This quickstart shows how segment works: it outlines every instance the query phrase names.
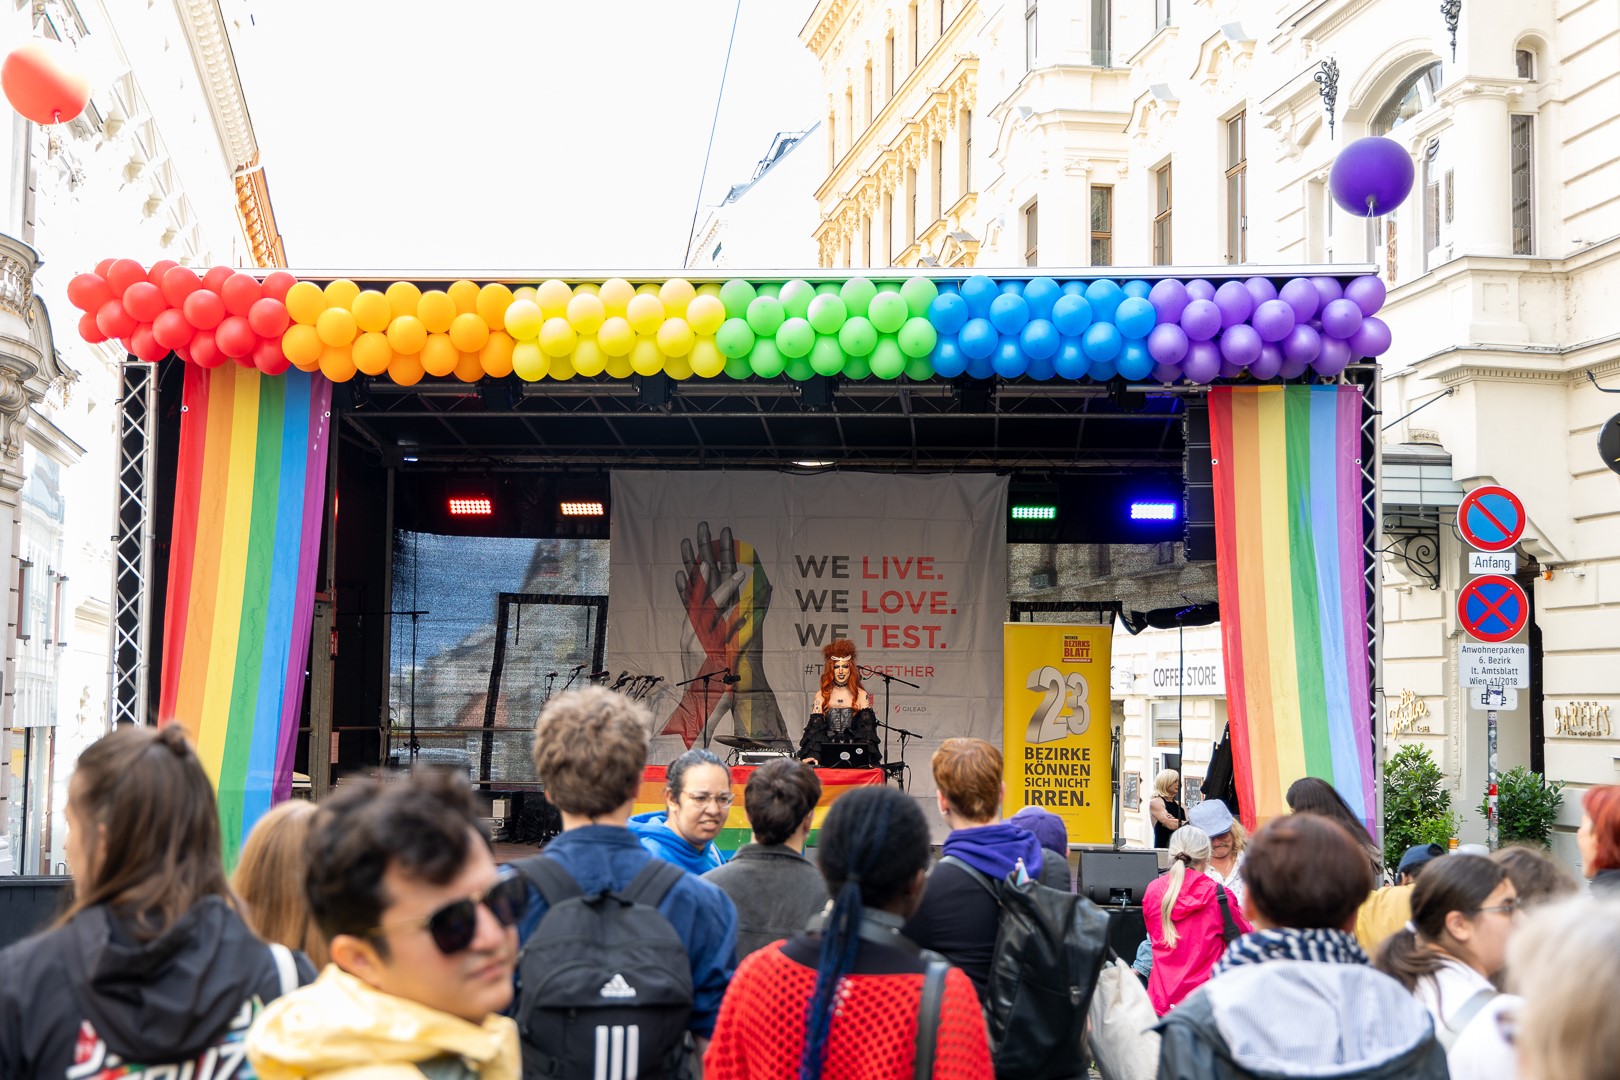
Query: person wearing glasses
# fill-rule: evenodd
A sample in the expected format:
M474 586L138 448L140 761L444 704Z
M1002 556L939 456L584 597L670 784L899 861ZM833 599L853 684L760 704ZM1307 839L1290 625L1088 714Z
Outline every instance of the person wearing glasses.
M678 756L666 769L666 812L650 811L630 817L629 826L649 853L699 875L724 864L727 857L714 842L724 825L734 799L731 789L729 769L718 756L703 748L693 748Z
M248 1035L247 1056L261 1074L282 1077L338 1076L357 1072L381 1080L445 1076L465 1080L515 1080L521 1070L517 1027L500 1013L511 1002L517 946L516 924L529 891L523 877L497 867L465 779L449 772L423 771L394 783L346 785L318 808L309 839L306 884L312 914L328 940L331 963L313 984L279 1000L264 1011Z

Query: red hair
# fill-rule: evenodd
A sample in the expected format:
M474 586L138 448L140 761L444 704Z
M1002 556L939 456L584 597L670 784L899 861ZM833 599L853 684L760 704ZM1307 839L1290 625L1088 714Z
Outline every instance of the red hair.
M822 648L825 664L820 683L820 695L824 708L834 684L832 661L836 658L848 658L851 663L849 686L853 701L858 702L862 692L859 669L855 662L857 655L856 647L852 641L847 639L835 639Z
M1620 786L1607 785L1590 788L1582 798L1583 809L1593 824L1592 830L1596 845L1593 864L1593 870L1620 869Z

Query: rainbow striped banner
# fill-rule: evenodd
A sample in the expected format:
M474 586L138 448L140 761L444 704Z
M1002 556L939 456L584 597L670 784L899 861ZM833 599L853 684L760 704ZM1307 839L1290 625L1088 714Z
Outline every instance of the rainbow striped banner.
M231 864L248 829L271 805L289 795L304 674L312 625L315 575L324 501L331 383L322 376L296 372L273 378L232 363L212 369L186 365L167 596L158 723L181 723L192 738L217 791L227 862Z
M813 813L809 844L814 845L820 827L833 803L843 795L858 787L879 785L884 782L882 769L819 770L818 775L822 785L821 794ZM715 839L716 846L729 853L749 842L751 832L744 806L744 793L747 781L755 767L734 766L730 768L731 788L734 800L722 829ZM666 811L666 768L662 766L647 766L644 770L642 783L635 799L633 814Z
M1362 537L1361 392L1353 385L1216 388L1209 397L1217 540L1217 568L1229 711L1236 775L1248 828L1288 812L1283 795L1293 781L1309 774L1329 781L1378 836Z

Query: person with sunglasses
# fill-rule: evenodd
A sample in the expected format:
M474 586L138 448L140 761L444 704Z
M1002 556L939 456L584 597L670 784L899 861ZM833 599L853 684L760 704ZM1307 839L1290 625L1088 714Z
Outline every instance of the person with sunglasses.
M713 841L724 825L733 802L729 770L716 754L701 748L691 748L678 757L666 769L666 812L650 811L630 817L629 826L649 853L699 875L724 864L728 859Z
M430 770L393 783L346 785L319 807L308 843L307 892L313 916L328 940L331 963L314 983L267 1008L248 1034L247 1056L262 1074L279 1077L334 1077L362 1072L369 1080L447 1078L458 1080L514 1080L521 1074L517 1025L500 1014L512 1000L518 921L529 895L525 879L496 865L464 777Z

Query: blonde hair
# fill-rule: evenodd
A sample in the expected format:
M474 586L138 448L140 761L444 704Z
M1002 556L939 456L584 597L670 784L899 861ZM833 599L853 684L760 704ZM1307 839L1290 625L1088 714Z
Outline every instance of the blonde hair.
M1592 1080L1612 1076L1615 1061L1620 1060L1620 1027L1612 1023L1612 1003L1620 993L1620 967L1613 959L1620 954L1620 902L1581 897L1538 907L1509 940L1507 959L1510 988L1524 999L1518 1010L1517 1044L1521 1074L1529 1080Z
M1175 798L1180 778L1178 771L1171 769L1164 769L1154 776L1153 787L1155 795L1168 799Z
M243 904L245 921L261 939L305 952L317 969L325 967L328 959L326 943L311 915L305 889L306 865L305 846L316 809L311 802L291 799L271 809L257 822L244 844L232 884Z
M1179 829L1171 836L1168 847L1171 863L1167 876L1167 885L1160 906L1161 931L1166 947L1174 947L1179 937L1171 917L1173 909L1189 871L1203 872L1211 856L1211 844L1208 835L1201 829L1188 825Z
M1231 841L1231 855L1235 857L1241 854L1246 848L1249 836L1246 830L1240 822L1234 818L1229 834Z

